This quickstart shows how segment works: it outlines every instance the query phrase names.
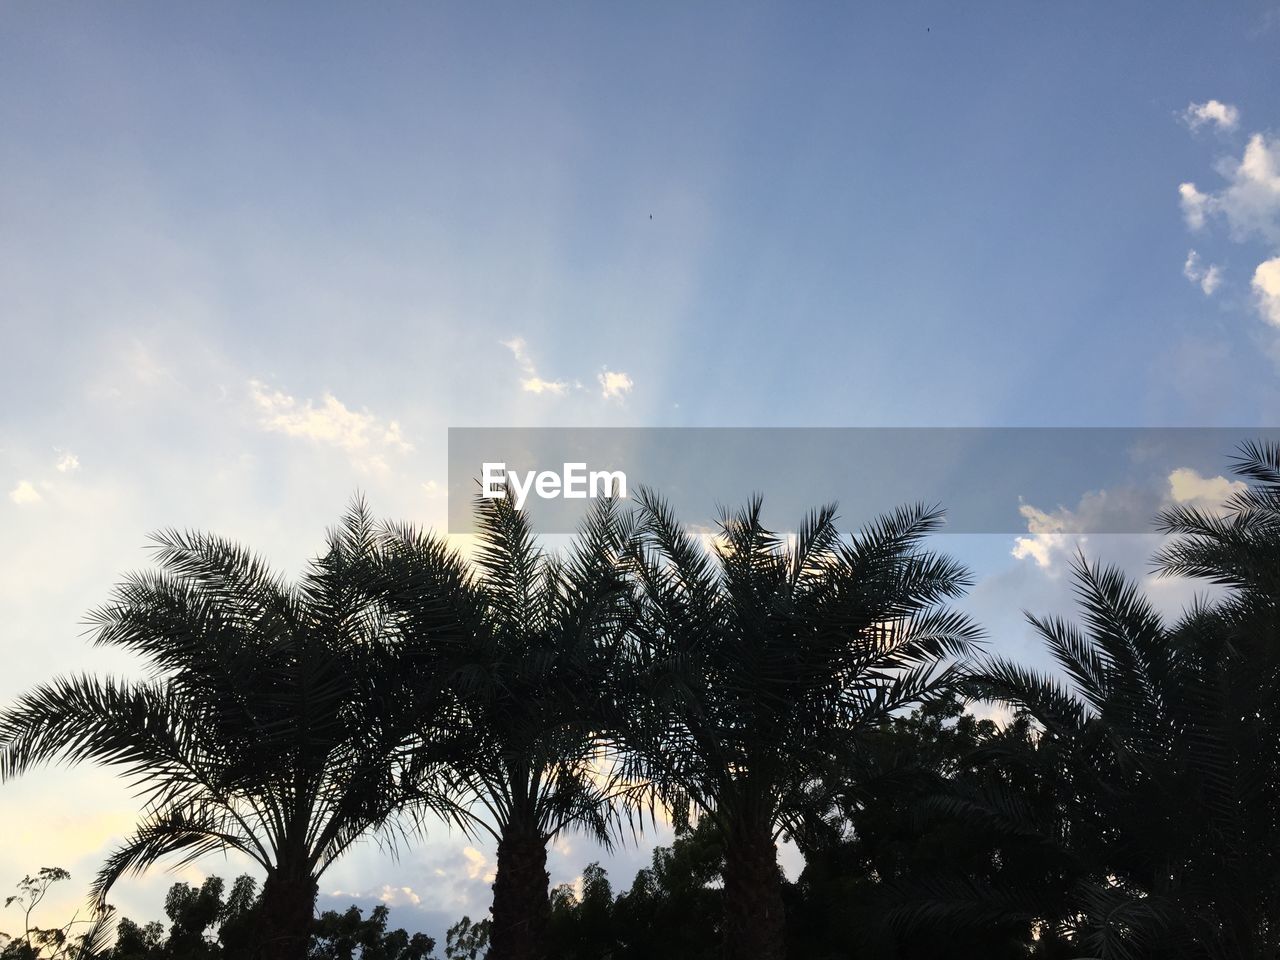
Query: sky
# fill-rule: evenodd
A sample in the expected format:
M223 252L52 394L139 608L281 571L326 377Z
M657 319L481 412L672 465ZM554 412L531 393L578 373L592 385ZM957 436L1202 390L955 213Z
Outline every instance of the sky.
M1280 5L1268 3L555 4L78 4L0 3L0 703L63 671L128 671L131 663L85 643L82 618L126 571L146 566L146 534L163 526L209 529L252 545L283 571L297 571L358 488L380 514L440 527L446 518L446 428L462 426L1272 426L1280 395ZM49 910L69 910L137 808L120 782L104 771L49 769L0 786L0 889L43 865L65 865L74 878ZM1025 504L1026 535L941 538L979 574L968 604L986 625L993 649L1034 661L1040 654L1020 611L1070 612L1065 560L1100 491L1080 489L1080 502ZM322 906L392 904L393 922L439 935L453 918L485 914L494 852L441 829L394 860L373 844L346 858L321 884ZM1161 607L1175 612L1192 588L1148 577L1149 538L1089 537L1084 550L1143 576ZM136 917L155 918L172 875L156 870L119 884L113 902ZM1230 491L1230 476L1170 474L1169 501L1212 503ZM601 851L573 836L551 853L552 882L572 882ZM618 887L649 857L645 845L606 859ZM178 875L191 879L241 868L214 858Z

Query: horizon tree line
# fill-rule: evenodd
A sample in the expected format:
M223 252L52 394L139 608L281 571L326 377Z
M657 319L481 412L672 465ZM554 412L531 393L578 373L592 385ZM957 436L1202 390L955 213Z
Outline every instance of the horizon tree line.
M942 512L907 506L842 536L833 505L814 510L789 538L764 526L761 499L722 514L709 550L653 491L639 490L632 509L598 500L567 553L546 552L511 499L477 499L478 547L470 562L432 532L375 520L359 497L294 583L281 578L243 546L206 534L164 531L154 537L156 571L130 575L89 619L95 643L133 651L147 668L143 680L64 676L27 693L0 715L0 782L57 759L117 766L137 790L143 809L136 831L107 859L92 888L99 907L118 878L162 860L187 864L216 849L239 849L264 872L249 936L255 960L305 960L312 944L319 877L360 838L410 844L437 817L498 846L488 958L510 960L571 956L565 931L597 930L599 958L628 956L600 918L645 901L594 894L594 927L571 899L548 890L547 845L565 829L583 830L606 848L636 836L663 811L713 855L718 949L727 959L870 955L867 940L819 933L831 916L885 931L927 957L926 937L986 937L983 956L998 956L991 936L1029 956L1259 958L1280 951L1280 764L1276 750L1280 716L1280 445L1245 444L1235 466L1248 485L1217 513L1177 507L1155 521L1173 540L1153 561L1159 573L1193 577L1224 589L1167 625L1121 572L1076 559L1082 623L1031 617L1062 673L1048 676L982 652L979 626L949 605L972 583L963 566L926 546ZM1015 713L1006 728L961 722L962 698L1006 703ZM798 884L784 883L775 849L782 836L794 839L806 862Z

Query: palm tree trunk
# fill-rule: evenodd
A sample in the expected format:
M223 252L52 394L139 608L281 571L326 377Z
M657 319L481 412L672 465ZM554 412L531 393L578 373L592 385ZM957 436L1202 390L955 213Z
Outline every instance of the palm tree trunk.
M267 877L264 883L260 907L258 957L262 960L306 960L314 922L314 914L318 885L308 871L280 866Z
M728 831L725 842L724 897L725 910L724 953L726 960L782 960L785 956L785 919L779 869L771 826L768 822L736 825Z
M545 932L550 913L548 890L549 876L546 870L546 841L540 834L509 826L503 830L498 849L496 874L493 886L492 923L488 960L546 960Z

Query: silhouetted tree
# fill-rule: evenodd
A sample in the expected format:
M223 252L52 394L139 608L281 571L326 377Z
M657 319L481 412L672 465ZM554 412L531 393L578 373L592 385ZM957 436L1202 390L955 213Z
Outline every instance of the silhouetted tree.
M446 935L445 957L449 960L476 960L485 956L489 947L492 921L488 919L473 923L468 916L464 916L450 927Z
M68 880L71 874L59 867L43 867L34 875L27 875L17 885L18 893L5 898L3 907L22 914L20 931L15 935L0 933L0 960L94 960L106 949L114 923L113 909L104 905L99 906L83 919L78 913L62 925L42 928L36 924L35 915L53 885Z
M132 575L118 588L115 601L92 614L97 642L139 653L152 675L139 681L78 677L60 679L30 692L0 716L0 780L56 758L120 766L147 805L138 829L107 861L93 887L100 901L119 877L173 854L186 863L216 849L239 849L265 871L256 947L266 959L303 960L311 931L318 878L354 841L394 824L405 803L404 781L420 781L418 766L432 762L426 749L409 756L401 749L410 734L430 740L430 730L450 723L447 693L414 684L400 656L398 622L386 598L402 587L378 555L378 533L363 504L358 501L296 584L290 586L242 547L214 536L168 532L155 537L159 572ZM467 577L461 562L437 564L439 605L419 604L417 624L434 619L442 632L456 627L447 597Z
M162 923L154 922L141 926L126 918L119 922L115 947L109 954L110 960L188 960L197 956L214 960L242 960L250 956L256 934L254 919L261 906L252 877L240 876L224 900L222 893L225 885L219 877L210 877L197 889L183 882L172 885L166 897L165 908L171 924L167 937ZM426 960L433 955L434 941L427 934L388 929L389 908L378 904L366 919L359 907L352 905L346 912L326 911L312 924L307 960Z
M617 955L615 942L617 931L614 916L613 892L605 870L597 863L591 863L583 870L580 895L573 885L559 885L551 891L551 913L547 934L548 954L560 960L603 960Z
M712 960L722 955L723 893L723 845L717 822L705 817L695 824L677 823L672 845L653 848L649 865L639 870L630 886L614 897L606 872L594 863L583 871L581 895L571 886L565 884L553 890L548 942L550 955L565 960L641 960L659 955L667 960Z
M1059 783L1058 825L1049 837L1076 862L1074 882L1065 893L1042 898L1041 913L1048 924L1097 956L1237 960L1276 955L1280 947L1280 783L1280 651L1280 447L1246 444L1237 469L1251 484L1229 500L1222 515L1183 507L1167 511L1157 520L1161 529L1178 537L1155 558L1160 572L1204 578L1229 589L1223 599L1198 601L1169 627L1121 572L1077 559L1074 570L1084 626L1052 618L1031 618L1070 683L996 659L976 678L979 691L1030 712L1043 731L1038 756Z
M1026 766L989 762L987 753L1036 748L1028 718L1017 716L1002 728L966 712L955 694L930 700L908 714L889 718L863 740L854 777L830 785L835 801L828 816L811 819L797 839L805 856L805 870L787 891L791 956L869 960L993 960L1051 956L1045 936L1033 941L1033 916L986 915L962 926L947 922L909 922L920 900L934 905L940 888L969 892L994 886L1045 888L1055 866L1039 837L1007 828L1003 821L970 816L975 806L985 810L991 792L1015 798L1027 810L1052 816L1059 799L1053 786L1026 775Z
M638 872L630 887L617 897L614 912L620 959L633 960L659 955L674 960L710 960L721 955L725 917L723 890L724 846L718 822L706 817L696 824L678 823L672 846L654 848L649 866Z
M381 904L375 907L368 918L363 917L361 909L353 905L346 912L326 911L318 919L308 960L425 960L433 955L435 940L423 933L409 935L404 929L388 930L389 909Z
M626 587L615 562L626 533L612 500L603 500L589 516L567 556L545 553L536 543L528 519L509 498L477 499L478 532L471 597L476 604L478 626L461 645L446 650L433 630L406 629L406 643L453 664L443 684L457 693L461 721L445 745L449 762L434 793L455 797L454 817L468 832L486 832L498 843L489 960L541 960L545 955L544 931L549 913L546 845L564 829L581 828L608 847L617 812L618 784L607 768L592 717L600 714L595 704L606 695L609 667L627 627ZM418 553L419 535L407 529L387 549L411 568ZM424 744L435 755L443 746L430 730ZM429 554L416 560L424 570L437 560ZM441 685L439 679L420 673L430 687ZM406 605L412 625L416 599Z
M884 718L947 687L954 678L948 660L967 654L979 632L965 616L940 606L940 601L960 594L970 579L957 563L922 549L922 540L940 525L941 514L920 508L901 509L847 540L837 534L834 507L825 507L806 518L792 544L763 525L759 498L737 513L723 514L710 556L680 525L661 498L645 490L638 498L642 529L630 566L643 612L615 681L624 707L615 734L627 749L631 777L650 780L671 808L717 821L724 850L725 951L730 960L776 960L784 955L784 908L774 840L784 830L799 831L815 804L812 787L834 769L854 769L858 741Z
M163 955L164 925L156 920L141 926L128 918L122 918L117 927L115 944L110 954L111 960L159 960Z

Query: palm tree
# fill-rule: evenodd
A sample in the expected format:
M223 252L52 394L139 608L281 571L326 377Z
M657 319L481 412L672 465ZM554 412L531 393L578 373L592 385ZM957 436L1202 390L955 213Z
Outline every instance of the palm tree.
M93 886L99 902L120 877L174 854L182 864L215 850L238 850L265 871L259 940L263 958L298 960L306 955L319 876L355 842L385 828L414 825L397 819L405 801L404 780L420 780L430 752L405 753L405 740L449 724L445 692L409 681L413 664L399 640L399 622L386 597L418 595L418 621L434 620L440 632L458 630L453 598L464 594L466 571L439 542L433 580L395 578L395 567L378 553L378 532L359 500L295 584L288 584L244 548L215 536L166 532L154 537L159 572L129 575L110 603L90 615L97 642L139 653L150 671L146 680L69 676L38 687L0 715L0 780L56 759L97 762L121 768L144 803L137 830L108 858Z
M547 553L537 545L528 518L509 498L479 499L476 506L479 531L471 589L477 625L444 659L451 664L443 681L458 695L459 720L448 741L441 746L430 731L422 742L433 751L443 746L449 761L430 792L452 798L453 819L471 834L487 834L498 844L489 953L491 960L540 960L545 954L545 927L550 915L546 846L565 829L580 828L608 847L621 818L625 790L613 772L592 718L599 715L610 665L628 625L627 590L615 559L627 535L625 521L609 499L591 512L566 556ZM387 549L412 568L419 551L419 534L403 528ZM409 647L419 640L437 652L442 644L427 631L406 630ZM427 568L436 560L429 555L416 562Z
M648 779L678 818L686 811L716 820L723 840L726 957L773 960L784 955L784 918L775 842L781 832L798 832L817 804L815 784L851 766L861 735L894 712L947 687L954 673L946 661L968 654L979 632L967 618L940 605L970 582L959 564L922 549L921 540L941 523L940 513L922 508L901 509L849 539L838 535L834 505L812 512L791 543L763 526L759 497L737 512L722 514L712 555L682 529L666 503L648 490L638 496L640 532L628 561L641 612L615 681L623 709L613 733L626 749L628 776Z
M1196 828L1192 811L1176 801L1189 791L1194 771L1183 767L1177 754L1185 748L1188 663L1171 632L1130 581L1116 569L1093 565L1077 556L1073 569L1084 628L1060 618L1027 617L1066 676L1035 671L1004 658L993 658L975 669L969 682L972 695L1010 705L1035 724L1030 736L990 738L972 759L989 774L980 793L953 786L935 801L961 824L1041 847L1045 874L1011 883L954 876L933 878L928 894L900 911L907 924L972 927L1018 918L1094 957L1180 956L1169 922L1175 910L1168 883L1182 839Z
M1074 569L1084 628L1056 618L1030 618L1067 678L1031 672L1006 660L992 660L975 677L976 692L1029 712L1043 732L1032 762L1051 766L1059 791L1058 821L1044 835L1076 864L1070 892L1045 900L1041 916L1091 952L1104 958L1175 957L1233 960L1276 955L1280 945L1280 758L1274 750L1280 731L1280 504L1280 447L1247 443L1236 468L1252 485L1231 498L1222 514L1180 507L1161 513L1158 528L1178 538L1154 558L1157 571L1206 579L1229 589L1218 601L1199 600L1175 623L1167 626L1124 574L1077 559Z

